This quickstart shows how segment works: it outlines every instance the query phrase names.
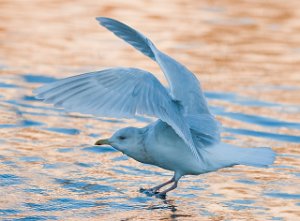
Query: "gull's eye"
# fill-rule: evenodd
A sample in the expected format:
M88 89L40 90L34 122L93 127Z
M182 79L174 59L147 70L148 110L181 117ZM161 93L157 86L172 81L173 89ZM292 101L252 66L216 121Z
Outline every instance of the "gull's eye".
M118 138L119 140L123 140L127 137L123 136L119 136Z

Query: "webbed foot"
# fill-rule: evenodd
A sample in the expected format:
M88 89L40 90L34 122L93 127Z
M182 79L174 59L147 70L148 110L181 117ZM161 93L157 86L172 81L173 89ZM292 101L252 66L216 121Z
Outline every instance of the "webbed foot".
M155 196L156 198L165 199L166 199L166 193L156 193Z
M153 190L152 188L148 189L140 188L139 192L142 193L146 194L148 196L152 196L158 194L159 192Z

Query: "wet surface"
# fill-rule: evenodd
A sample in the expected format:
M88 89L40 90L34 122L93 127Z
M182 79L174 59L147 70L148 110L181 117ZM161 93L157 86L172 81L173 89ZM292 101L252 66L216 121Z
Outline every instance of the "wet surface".
M35 1L35 5L24 1L0 1L0 198L0 219L7 220L224 220L299 220L300 214L300 70L299 66L300 60L300 5L298 0L290 0L288 4L278 0L270 2L254 1L199 1L152 1L148 2L132 1L128 2L118 1L108 2L98 1ZM177 190L169 194L166 200L149 197L139 192L140 187L149 187L168 180L172 173L152 166L143 165L130 159L108 146L98 147L92 145L98 138L110 136L115 130L129 125L142 126L153 120L142 117L130 120L101 118L65 112L40 102L32 96L32 89L60 78L113 66L131 66L146 69L154 73L164 82L163 76L154 62L135 51L97 24L95 16L107 16L117 18L139 29L152 39L158 47L188 66L201 80L212 111L223 124L223 141L245 147L270 146L278 153L277 161L269 168L257 168L238 166L199 176L188 176L182 179Z

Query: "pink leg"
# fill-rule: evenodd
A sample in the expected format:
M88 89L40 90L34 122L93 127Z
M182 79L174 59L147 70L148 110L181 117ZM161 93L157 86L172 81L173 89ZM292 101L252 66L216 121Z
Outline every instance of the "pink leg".
M166 198L166 195L168 192L177 188L178 182L182 175L179 173L175 173L173 178L172 179L173 183L174 182L172 186L161 192L156 194L156 197L164 199Z
M153 192L154 194L156 192L163 187L175 181L175 176L172 176L174 177L170 180L164 183L149 189L149 191Z
M166 193L170 191L175 189L176 188L177 188L178 181L175 181L173 185L167 189L159 193L162 195L166 195Z
M146 193L147 195L151 196L155 194L155 196L161 198L165 199L166 195L169 191L173 190L177 187L179 179L183 176L179 173L175 173L171 180L168 181L164 183L149 189L140 189L140 192ZM167 185L171 183L175 183L172 186L161 192L158 192L158 190Z
M155 194L156 197L164 199L166 198L166 194L170 191L175 189L176 188L177 188L178 181L175 181L173 185L167 189L159 193Z

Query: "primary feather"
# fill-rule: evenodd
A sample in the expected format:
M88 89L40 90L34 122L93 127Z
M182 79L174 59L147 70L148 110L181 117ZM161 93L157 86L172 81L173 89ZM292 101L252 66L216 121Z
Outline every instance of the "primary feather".
M62 107L69 111L72 111L99 116L112 117L121 117L130 118L143 114L156 117L170 125L176 132L188 145L196 156L199 157L193 142L189 127L182 113L180 104L174 101L162 84L150 73L136 68L113 68L95 72L88 73L63 79L34 90L37 98L42 99L47 103L52 103L58 107Z
M99 17L95 19L97 19L100 23L103 26L114 33L114 34L122 39L127 42L147 56L156 61L161 68L165 75L169 83L170 88L172 97L177 100L181 102L185 110L185 114L195 114L210 113L199 82L192 72L190 71L183 65L174 59L165 54L158 50L150 40L142 34L125 24L113 19L103 17Z

